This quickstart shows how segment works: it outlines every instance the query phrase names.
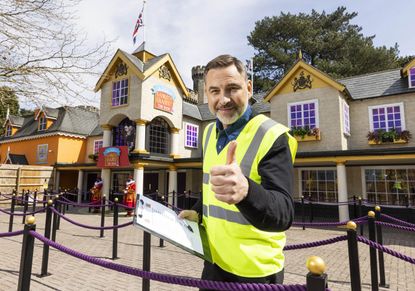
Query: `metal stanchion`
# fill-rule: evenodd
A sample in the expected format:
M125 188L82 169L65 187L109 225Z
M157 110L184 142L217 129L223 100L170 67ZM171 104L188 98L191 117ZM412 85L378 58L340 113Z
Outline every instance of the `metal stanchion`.
M36 230L35 217L29 216L24 227L21 257L19 275L18 282L18 286L17 291L25 291L30 290L30 286L32 266L33 259L34 241L34 237L30 235L29 231L33 230L34 231Z
M377 264L376 249L372 247L369 247L370 251L370 259L371 277L371 281L372 291L377 291L379 290L378 281L378 275L377 270L378 266ZM369 235L369 240L376 242L375 223L375 214L373 211L369 211L368 215Z
M101 214L101 228L103 228L105 224L105 206L106 198L104 197L102 197L102 201ZM100 232L100 236L101 238L104 237L104 229L101 229Z
M36 206L37 194L37 190L35 190L33 194L34 198L33 197L32 210L34 213L36 210Z
M353 195L353 212L354 218L357 218L357 208L356 199L356 195Z
M378 254L379 266L379 277L380 281L379 282L379 286L382 287L389 288L389 286L386 282L385 275L384 256L383 251L379 250L377 250ZM382 229L381 225L377 224L376 225L376 233L377 243L383 245L383 240ZM376 205L375 210L375 215L376 221L380 221L381 213L381 207Z
M303 225L302 227L304 231L305 229L305 209L304 200L304 196L301 196L301 206L302 220Z
M118 198L114 198L114 202L113 207L114 211L113 212L113 225L115 228L113 230L113 242L112 255L112 259L114 260L118 258L117 256L118 238L118 228L115 227L116 226L118 225L118 211L119 213L118 204Z
M52 231L52 236L51 240L54 241L56 241L56 235L58 219L58 215L54 212L53 214ZM55 210L57 210L57 206L56 208L57 203L57 199L55 196L54 201L54 203L53 203Z
M60 197L59 195L55 195L55 206L56 210L60 213L62 213L62 203L60 201ZM56 230L59 230L60 228L60 216L58 215L57 217Z
M13 231L13 225L14 215L16 200L17 196L16 198L16 193L13 193L12 196L11 207L11 211L10 209L11 215L9 217L9 227L8 231L11 232Z
M350 220L347 224L347 230L348 248L349 262L349 266L351 282L351 291L361 291L361 283L360 270L359 259L358 248L356 228L356 223Z
M52 212L51 208L53 204L53 200L48 200L47 205L46 214L45 227L44 236L50 240L51 230ZM49 245L45 244L44 244L43 247L42 264L40 277L42 277L50 275L47 270L48 270L49 247Z
M326 266L323 260L319 257L315 256L312 256L307 259L306 265L309 271L309 272L306 277L306 284L307 290L314 291L325 291L327 287L327 274L324 273L326 268Z
M362 197L360 196L359 195L358 200L359 209L358 212L359 213L358 216L361 217L362 217L363 212L362 209ZM360 235L363 236L364 228L364 223L360 223L359 227L360 231Z
M145 231L143 233L143 270L149 272L150 270L151 250L151 234ZM150 289L150 280L148 279L144 279L143 277L142 282L142 291L149 291Z
M310 212L310 223L313 222L314 216L314 211L313 207L312 198L313 197L309 196L309 200Z
M24 212L22 219L22 224L24 224L26 220L26 215L28 208L28 204L29 190L27 190L27 192L23 194L24 198L23 199L24 207L23 214ZM24 190L23 191L24 193Z
M159 240L159 247L164 247L164 241L161 237ZM165 202L165 196L164 195L162 196L161 197L162 202Z

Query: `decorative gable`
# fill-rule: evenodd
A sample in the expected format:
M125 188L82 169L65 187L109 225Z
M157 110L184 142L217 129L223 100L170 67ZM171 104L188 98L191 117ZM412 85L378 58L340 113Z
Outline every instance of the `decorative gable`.
M282 80L273 87L267 94L264 98L264 101L268 101L276 95L289 93L300 92L305 90L309 90L317 88L332 87L341 92L347 93L345 86L339 83L326 74L322 72L310 65L306 63L302 60L298 60L282 79Z

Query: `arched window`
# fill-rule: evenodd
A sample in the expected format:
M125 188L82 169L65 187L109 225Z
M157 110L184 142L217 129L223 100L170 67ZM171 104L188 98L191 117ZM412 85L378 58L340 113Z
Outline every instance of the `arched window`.
M158 117L153 119L149 125L147 129L148 133L148 147L151 154L160 154L165 155L169 154L170 132L170 128L168 124L164 119Z
M129 150L129 151L134 150L135 146L135 138L136 134L135 127L135 122L129 119L130 118L125 118L120 122L118 126L113 128L113 146L128 146Z

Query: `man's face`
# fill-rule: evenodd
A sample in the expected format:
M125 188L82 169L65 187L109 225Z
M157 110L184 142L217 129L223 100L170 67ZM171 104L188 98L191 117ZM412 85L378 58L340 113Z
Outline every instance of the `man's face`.
M213 114L220 120L225 128L234 123L244 112L248 105L248 101L252 93L252 86L250 80L246 80L245 76L240 74L234 64L225 68L210 69L208 72L205 79L205 91L208 98L208 105L211 112Z

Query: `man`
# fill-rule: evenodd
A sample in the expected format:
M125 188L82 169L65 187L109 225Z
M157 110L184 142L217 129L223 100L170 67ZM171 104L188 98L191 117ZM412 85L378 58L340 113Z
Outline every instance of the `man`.
M206 126L203 139L203 206L200 200L192 210L185 210L180 213L179 217L201 222L205 226L214 263L205 262L202 279L220 281L271 283L283 283L284 256L282 252L285 243L285 230L289 228L292 222L294 213L292 197L293 163L298 143L288 133L289 129L261 114L255 114L249 104L249 99L252 95L252 86L242 62L229 55L222 55L209 62L205 69L205 92L208 98L209 109L217 117L216 122Z

